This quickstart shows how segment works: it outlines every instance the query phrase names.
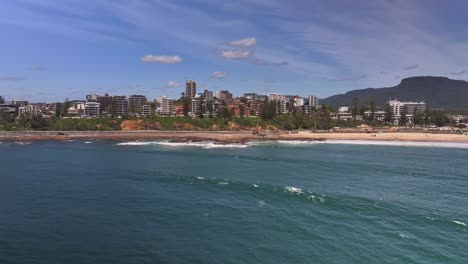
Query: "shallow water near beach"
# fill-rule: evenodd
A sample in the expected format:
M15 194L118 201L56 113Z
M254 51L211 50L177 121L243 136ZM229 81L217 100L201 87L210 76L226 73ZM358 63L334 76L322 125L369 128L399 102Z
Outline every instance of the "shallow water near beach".
M78 141L70 142L35 142L28 144L5 142L0 145L0 263L468 263L468 148L461 144L402 144L355 142L254 142L244 145L221 145L213 143L177 144L162 141L146 142Z

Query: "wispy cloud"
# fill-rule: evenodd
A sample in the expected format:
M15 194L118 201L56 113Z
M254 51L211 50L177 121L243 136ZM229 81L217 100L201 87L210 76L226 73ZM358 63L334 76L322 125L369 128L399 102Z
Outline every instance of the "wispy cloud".
M362 80L366 78L366 75L351 75L347 76L341 77L333 79L331 80L335 81L346 82L358 81Z
M226 77L227 73L225 72L219 71L215 71L217 72L213 72L211 75L211 78L216 79L222 79Z
M263 59L257 58L253 60L252 63L256 65L263 66L271 65L276 66L284 66L288 65L288 62L286 61L280 61L276 62L270 61Z
M454 72L450 72L447 74L454 75L462 75L468 72L466 71L468 70L460 70L462 71Z
M169 81L167 85L166 86L166 87L171 88L176 88L181 87L181 84L175 81Z
M235 50L223 50L220 52L220 56L226 59L231 59L235 60L244 59L251 57L253 53L251 49L237 49Z
M419 68L419 65L417 64L414 64L410 65L403 67L404 70L411 70Z
M140 61L147 63L152 63L171 64L175 64L180 63L183 61L182 57L178 56L157 55L156 55L146 55L140 59L142 60Z
M40 66L31 66L33 67L29 67L28 70L31 71L39 72L46 71L47 69L46 67Z
M22 81L26 79L26 78L18 76L0 76L0 81L6 81L13 82Z
M229 42L230 47L231 46L240 47L249 47L255 45L257 40L256 39L255 37L249 37L251 38L246 38Z
M263 81L266 83L275 83L276 81L271 79L267 79Z

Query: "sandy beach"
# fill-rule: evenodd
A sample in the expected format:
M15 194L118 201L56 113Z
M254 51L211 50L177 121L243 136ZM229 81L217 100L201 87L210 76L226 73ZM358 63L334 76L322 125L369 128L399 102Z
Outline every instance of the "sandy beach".
M105 140L170 140L175 142L198 141L211 141L219 143L244 143L249 141L262 140L307 140L314 141L337 140L357 140L380 141L402 141L425 142L439 142L468 143L468 135L454 134L409 133L402 133L398 132L390 133L295 133L284 132L267 134L264 136L254 135L249 131L222 131L218 132L200 131L127 131L105 132L91 132L71 131L63 132L49 131L39 132L0 132L0 141L23 141L50 140L77 140L79 139L88 140L98 139Z

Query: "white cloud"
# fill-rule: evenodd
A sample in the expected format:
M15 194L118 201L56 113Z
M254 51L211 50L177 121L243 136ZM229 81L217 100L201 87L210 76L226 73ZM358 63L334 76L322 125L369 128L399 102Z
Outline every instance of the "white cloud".
M246 38L229 42L229 45L237 47L248 47L252 46L256 44L256 38L254 37L249 37L251 38Z
M222 78L226 77L227 73L225 72L219 71L215 71L217 72L213 72L211 76L212 78L217 79L224 79Z
M180 63L183 61L182 57L178 56L168 56L164 55L160 56L154 55L146 55L140 59L142 60L140 61L147 63L154 63L169 64L173 64Z
M244 59L249 58L252 54L253 53L251 49L239 49L235 50L225 50L221 51L220 56L226 59Z
M181 84L175 81L169 81L167 85L168 88L177 88L181 86Z

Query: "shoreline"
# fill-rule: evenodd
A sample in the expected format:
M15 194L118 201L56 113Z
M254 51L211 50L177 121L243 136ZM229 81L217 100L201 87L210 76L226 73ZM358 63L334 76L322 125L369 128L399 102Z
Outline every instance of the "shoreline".
M0 141L11 142L9 141L24 142L48 140L56 141L77 140L81 139L86 140L112 140L116 141L123 140L137 141L154 140L168 140L175 143L210 141L220 144L244 144L251 141L274 140L297 141L325 141L330 140L334 141L347 140L384 141L407 142L415 142L468 143L468 135L456 134L407 133L402 132L380 133L295 133L283 132L272 134L268 134L264 136L254 135L249 131L224 131L220 132L198 131L137 131L95 132L65 131L60 132L55 131L36 131L32 132L0 132Z

